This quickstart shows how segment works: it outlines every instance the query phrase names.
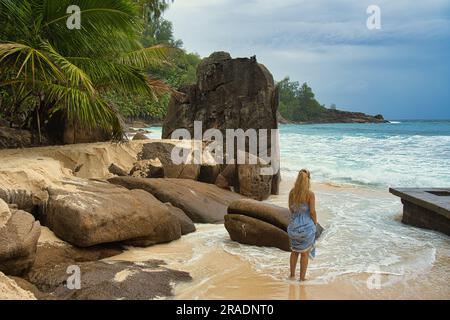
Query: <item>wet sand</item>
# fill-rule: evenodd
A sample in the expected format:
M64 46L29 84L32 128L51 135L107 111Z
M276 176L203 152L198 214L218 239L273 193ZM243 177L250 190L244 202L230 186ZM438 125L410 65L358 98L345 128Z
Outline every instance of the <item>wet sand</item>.
M111 260L144 261L150 258L165 260L168 268L189 272L193 278L192 282L177 285L174 289L175 299L255 299L268 300L287 299L291 300L348 299L450 299L450 288L448 284L442 283L439 274L448 274L450 259L445 255L440 255L428 272L434 277L426 277L405 278L405 276L387 273L369 272L348 273L326 280L320 278L324 271L312 261L309 273L309 281L303 283L288 280L289 269L288 264L289 254L276 249L244 246L231 241L223 225L197 225L197 232L183 237L179 240L171 243L147 248L130 248L121 255L111 258ZM291 181L284 181L280 195L268 201L282 206L286 201ZM342 187L315 183L314 190L322 192L343 193ZM272 266L259 264L247 256L249 252L257 257L265 254L266 261L273 257L277 262ZM322 210L318 220L327 228L330 223L331 213L326 210Z

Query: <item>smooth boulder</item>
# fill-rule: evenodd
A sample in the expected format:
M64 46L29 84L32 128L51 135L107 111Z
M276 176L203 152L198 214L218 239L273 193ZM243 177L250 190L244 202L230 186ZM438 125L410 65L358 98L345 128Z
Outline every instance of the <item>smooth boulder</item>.
M184 211L174 206L170 203L166 203L166 205L172 215L177 219L180 224L181 228L181 234L184 235L195 232L196 230L195 224L193 222L186 214Z
M18 210L13 210L9 213L6 211L7 205L0 199L0 207L3 212L2 217L9 217L0 228L0 271L8 275L19 276L25 273L31 268L34 263L36 255L37 243L40 236L40 224L36 221L32 215L26 212Z
M166 206L153 197L149 196L147 192L140 190L129 190L106 182L90 180L83 180L79 181L66 181L63 189L49 189L49 198L43 219L48 227L60 238L79 247L87 247L100 244L152 237L155 243L159 241L166 242L168 238L158 239L153 236L161 230L174 222L170 218L170 214Z
M139 132L134 135L132 140L134 141L145 140L150 140L146 135L146 134L142 132Z
M44 294L50 294L57 299L64 300L147 300L173 296L173 284L190 281L191 277L187 272L172 270L164 267L164 262L155 260L145 261L133 263L124 261L104 260L100 261L80 262L62 262L55 265L47 265L32 271L26 279L33 284ZM79 268L81 275L79 289L68 287L68 268L75 264ZM74 285L73 281L69 284Z
M265 247L274 247L286 251L290 251L289 239L287 233L279 228L261 220L243 215L230 214L225 216L225 226L230 235L231 240L244 244Z
M131 190L136 189L142 189L152 194L163 203L169 202L174 206L183 210L194 223L222 223L227 212L228 205L232 202L243 198L242 196L220 188L214 185L183 179L144 179L128 177L117 177L109 179L109 182L125 187Z
M147 247L152 246L156 244L168 243L172 241L180 239L182 235L181 225L177 217L173 215L169 212L165 218L163 223L160 223L154 228L152 233L144 237L139 238L125 241L125 244L132 246L139 247Z
M265 222L275 226L284 231L286 231L290 221L290 213L289 209L281 207L271 204L253 200L249 199L245 199L237 201L231 203L228 208L228 214L238 214L248 216Z
M232 203L228 206L228 213L225 217L225 226L232 240L243 244L268 247L275 247L285 251L290 251L289 238L287 232L287 228L290 222L291 213L288 209L274 205L249 199L243 199ZM323 231L322 225L317 224L316 240L320 237Z

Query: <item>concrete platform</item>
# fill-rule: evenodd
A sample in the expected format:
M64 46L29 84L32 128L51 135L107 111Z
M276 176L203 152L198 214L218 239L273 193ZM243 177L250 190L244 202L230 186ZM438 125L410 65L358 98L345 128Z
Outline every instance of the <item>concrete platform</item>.
M429 188L425 189L413 188L390 188L389 192L399 197L400 197L404 206L403 211L403 223L417 227L439 231L448 235L450 235L450 188Z

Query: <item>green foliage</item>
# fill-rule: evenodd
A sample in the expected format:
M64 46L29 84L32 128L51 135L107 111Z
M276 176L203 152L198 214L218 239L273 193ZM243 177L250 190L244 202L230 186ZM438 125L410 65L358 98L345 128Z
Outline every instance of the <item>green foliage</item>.
M201 60L198 54L192 53L188 53L183 49L181 40L175 40L173 33L173 26L171 22L166 20L160 16L157 17L153 16L146 24L141 39L143 46L155 46L164 45L173 47L178 49L172 51L167 58L168 63L150 66L147 71L153 77L162 80L173 88L178 88L196 82L196 73L197 67ZM118 94L114 91L110 91L107 96L125 118L132 119L143 119L147 121L161 121L165 116L167 108L170 98L170 94L165 94L158 100L150 100L143 98L139 95L128 94L124 95Z
M132 0L140 7L140 13L143 17L146 25L160 18L165 11L169 8L170 3L174 3L174 0Z
M282 116L287 119L294 121L302 122L313 121L327 114L329 110L322 105L315 99L315 95L306 82L301 87L299 82L292 82L289 77L287 77L277 84L279 90L280 102L279 109Z
M135 95L124 95L109 91L103 95L104 98L115 106L120 114L127 119L144 119L148 121L164 119L166 113L166 106L170 98L170 94L165 94L156 101L147 99L141 96Z
M144 48L139 41L144 29L144 24L140 9L135 0L60 0L56 1L36 0L0 0L0 87L7 91L11 101L10 107L14 115L26 105L28 115L38 127L55 112L63 112L67 119L76 119L82 126L93 127L100 126L113 132L118 139L122 136L122 129L119 118L113 107L103 97L104 92L113 91L123 95L134 94L154 101L162 94L168 91L168 87L156 80L149 78L146 69L167 64L171 49L163 46L155 46ZM65 12L70 5L78 5L81 9L82 24L80 30L69 30L66 25L67 19L70 15ZM156 5L157 0L148 0L147 4Z

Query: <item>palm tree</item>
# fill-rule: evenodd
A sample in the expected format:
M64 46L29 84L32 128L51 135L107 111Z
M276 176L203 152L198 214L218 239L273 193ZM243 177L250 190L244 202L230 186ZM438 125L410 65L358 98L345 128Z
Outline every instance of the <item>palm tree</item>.
M120 139L124 136L118 112L102 98L102 93L108 90L113 90L121 93L144 95L156 100L159 94L170 90L164 83L148 77L145 72L146 67L164 64L170 49L161 45L144 49L138 40L143 27L143 22L139 6L132 0L0 0L0 88L6 88L16 96L16 101L27 101L30 106L34 126L38 131L40 140L42 124L57 112L63 114L68 121L76 121L79 125L89 128L100 127L112 133L114 138ZM70 30L67 26L67 19L72 15L66 11L70 5L77 5L81 10L81 29Z

